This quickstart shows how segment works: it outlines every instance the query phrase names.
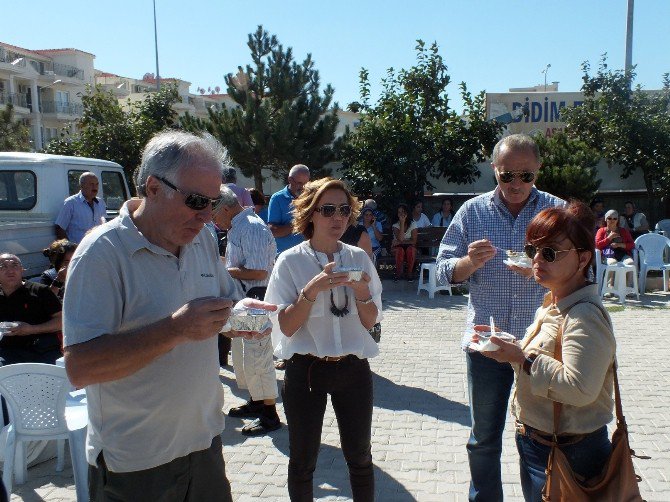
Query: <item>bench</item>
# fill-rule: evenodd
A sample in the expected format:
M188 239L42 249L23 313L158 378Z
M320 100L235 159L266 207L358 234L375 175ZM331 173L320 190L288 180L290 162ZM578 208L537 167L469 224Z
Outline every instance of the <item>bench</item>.
M415 264L415 270L423 263L434 262L437 250L446 231L446 227L431 227L418 228L417 237L417 252ZM386 232L381 243L382 247L385 251L386 256L381 255L377 257L377 268L380 276L392 276L395 270L395 258L391 246L393 238L392 232Z

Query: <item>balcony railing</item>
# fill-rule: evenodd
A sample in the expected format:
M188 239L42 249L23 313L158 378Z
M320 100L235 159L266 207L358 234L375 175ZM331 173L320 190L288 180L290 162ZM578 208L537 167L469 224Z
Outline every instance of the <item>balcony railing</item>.
M17 106L21 107L28 108L28 98L26 94L12 93L4 93L0 95L0 105L12 104L13 106Z
M83 106L80 104L66 102L54 101L41 101L41 113L54 113L80 116L83 112Z
M18 53L12 51L6 50L3 47L0 51L0 62L11 63L15 61L20 59L16 65L18 67L26 67L26 58L22 55Z
M72 66L59 63L53 63L53 72L58 75L77 79L84 80L84 72L82 69Z

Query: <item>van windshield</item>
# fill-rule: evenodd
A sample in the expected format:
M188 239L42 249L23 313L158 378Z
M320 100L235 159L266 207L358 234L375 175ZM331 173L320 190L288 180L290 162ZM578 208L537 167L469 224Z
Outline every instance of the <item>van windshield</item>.
M114 171L102 171L101 176L101 191L107 210L115 212L120 209L124 201L129 198L121 173ZM68 175L69 194L73 195L79 192L79 177L86 171L82 170L69 170Z
M0 210L21 210L23 211L32 209L36 203L36 176L32 171L22 170L2 170L0 173Z

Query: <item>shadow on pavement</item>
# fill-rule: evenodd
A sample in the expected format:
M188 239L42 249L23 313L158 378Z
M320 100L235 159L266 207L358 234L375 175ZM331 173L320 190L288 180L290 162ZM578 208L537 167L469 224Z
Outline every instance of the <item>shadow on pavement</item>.
M380 375L373 373L374 391L374 405L378 407L396 411L405 410L424 415L430 416L442 421L451 422L470 427L471 425L469 407L461 403L449 400L431 391L415 387L398 384Z
M430 299L423 291L420 295L408 299L406 295L402 297L392 293L383 295L383 305L384 311L389 310L399 310L416 309L418 308L436 310L437 309L464 308L468 302L468 297L461 295L454 295L452 296L436 294L434 299Z
M316 470L314 474L314 498L337 497L345 497L351 499L352 495L347 466L340 448L321 443ZM374 469L375 475L375 499L381 501L404 501L411 502L416 500L401 483L375 465ZM288 439L286 435L281 437L271 437L276 448L289 457Z

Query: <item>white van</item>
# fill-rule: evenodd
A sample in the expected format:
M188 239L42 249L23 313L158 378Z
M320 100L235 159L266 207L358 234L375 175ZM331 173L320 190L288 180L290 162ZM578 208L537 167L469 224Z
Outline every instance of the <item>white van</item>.
M56 239L54 222L63 204L65 198L79 191L78 181L81 174L87 171L94 172L100 181L99 196L106 202L108 219L115 217L123 203L130 195L123 169L118 163L89 158L14 152L0 152L0 253L5 252L13 253L20 257L26 270L25 277L38 275L48 268L49 263L42 253L43 249Z

